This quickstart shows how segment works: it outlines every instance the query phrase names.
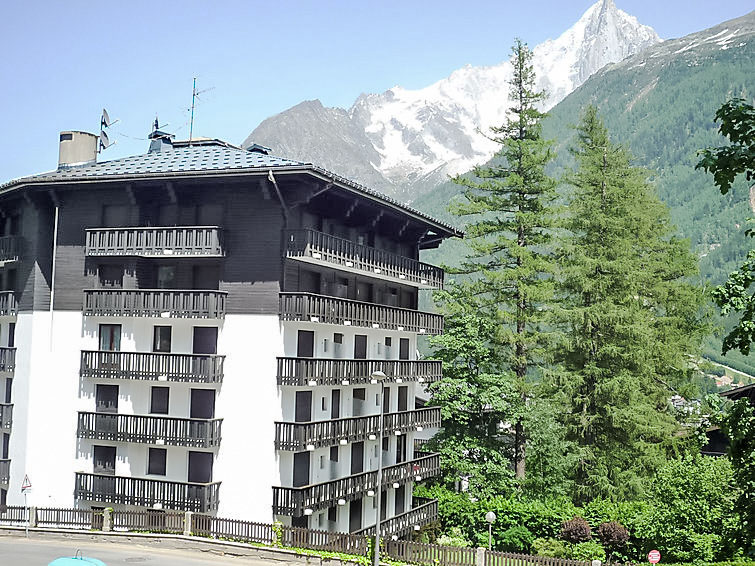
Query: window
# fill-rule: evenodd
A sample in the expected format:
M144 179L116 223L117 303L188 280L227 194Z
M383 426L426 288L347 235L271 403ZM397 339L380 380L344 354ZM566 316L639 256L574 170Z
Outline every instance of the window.
M392 344L392 337L385 337L384 343L385 343L386 348L390 348Z
M157 267L157 278L156 287L159 289L172 289L175 285L175 266L162 265Z
M315 335L314 331L298 330L297 337L297 357L303 357L310 358L314 356L314 347Z
M189 451L188 456L188 482L197 483L212 483L213 454L208 452L201 452Z
M213 355L217 353L218 327L193 327L193 354Z
M319 455L319 467L321 470L324 469L325 463L325 458L322 454L320 457Z
M322 411L326 411L327 409L327 400L325 396L324 395L321 399L321 409Z
M337 508L335 507L332 507L328 508L328 521L332 522L336 522L337 518Z
M401 338L399 345L399 359L404 360L409 360L409 338Z
M342 344L344 335L341 333L334 333L333 340L334 343L337 344Z
M338 462L339 458L339 448L338 446L334 446L330 448L330 454L329 458L331 462Z
M100 286L107 288L122 288L123 286L124 269L123 265L103 264L98 266L98 275Z
M157 448L149 448L148 457L148 468L147 473L150 475L159 475L166 476L166 465L167 449Z
M153 352L158 352L167 353L171 352L172 330L172 326L154 326Z
M102 351L120 351L121 325L117 324L99 324L99 349Z
M8 347L15 347L15 333L16 323L14 322L9 323L8 343Z
M156 386L151 388L151 397L150 414L163 414L167 415L169 412L169 387L160 387Z
M360 335L356 334L354 338L354 359L366 359L367 355L367 335Z
M114 475L115 473L116 448L111 446L93 446L93 473L100 474Z

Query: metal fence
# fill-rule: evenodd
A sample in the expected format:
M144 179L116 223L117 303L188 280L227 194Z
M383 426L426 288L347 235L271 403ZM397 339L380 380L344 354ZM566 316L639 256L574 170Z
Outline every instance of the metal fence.
M150 509L137 511L105 511L97 509L43 508L12 506L0 506L0 526L13 526L52 527L64 529L82 529L100 531L133 531L175 534L186 534L245 543L256 543L270 546L328 551L357 556L368 556L370 551L370 536L362 533L346 533L315 530L286 526L279 523L271 524L216 517L207 515ZM451 547L390 538L383 532L383 554L393 560L425 566L590 566L590 562L490 551L483 549Z

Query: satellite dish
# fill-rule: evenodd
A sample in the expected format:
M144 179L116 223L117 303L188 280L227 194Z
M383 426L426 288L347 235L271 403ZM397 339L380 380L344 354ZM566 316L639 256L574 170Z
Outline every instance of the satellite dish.
M99 139L100 151L106 149L115 143L116 142L110 142L109 138L105 131L101 131Z
M108 112L103 108L101 120L101 128L106 128L118 122L120 120L116 119L115 121L111 121Z

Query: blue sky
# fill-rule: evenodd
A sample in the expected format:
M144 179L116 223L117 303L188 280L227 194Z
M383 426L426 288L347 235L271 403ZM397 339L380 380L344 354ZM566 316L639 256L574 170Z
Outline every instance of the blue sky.
M478 65L495 64L507 58L512 39L519 36L533 46L568 29L594 1L590 0L463 0L364 0L172 1L86 2L72 1L4 2L0 12L0 76L3 85L0 94L0 181L56 168L59 131L69 129L98 130L101 108L106 106L112 118L120 118L110 137L118 142L100 156L101 161L144 152L147 147L146 137L156 114L178 138L187 138L192 77L198 77L198 90L205 90L196 109L195 135L217 137L239 144L263 119L307 99L319 98L325 105L348 107L361 92L381 92L397 84L410 88L424 87L466 64ZM654 28L662 38L680 37L751 11L753 0L615 0L618 7Z

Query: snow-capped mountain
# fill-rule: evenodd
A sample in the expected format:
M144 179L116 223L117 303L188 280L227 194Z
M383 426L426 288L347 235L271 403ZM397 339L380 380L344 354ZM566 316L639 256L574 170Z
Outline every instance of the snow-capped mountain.
M496 144L480 133L502 123L509 103L507 97L511 66L507 60L497 65L485 67L468 66L453 72L450 76L422 89L410 90L397 86L383 93L361 95L349 109L326 108L317 100L304 102L262 122L243 143L244 147L254 142L271 147L277 153L292 158L314 162L335 172L406 201L412 200L423 190L445 180L447 176L466 171L490 158L497 148ZM555 40L548 40L534 48L534 65L540 87L547 92L546 109L554 105L579 86L592 74L607 64L619 61L661 40L653 30L617 8L613 0L599 0L569 29Z

